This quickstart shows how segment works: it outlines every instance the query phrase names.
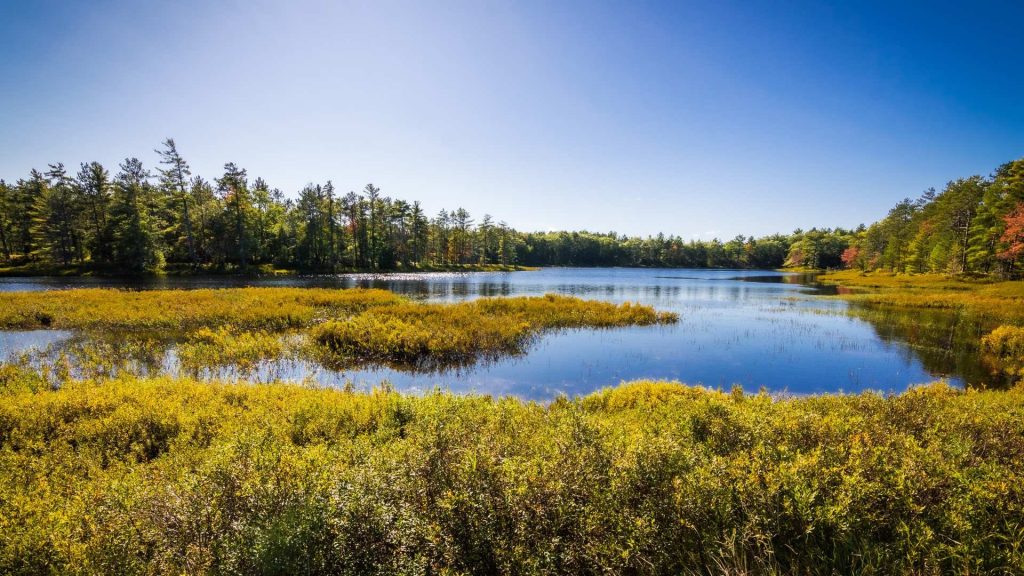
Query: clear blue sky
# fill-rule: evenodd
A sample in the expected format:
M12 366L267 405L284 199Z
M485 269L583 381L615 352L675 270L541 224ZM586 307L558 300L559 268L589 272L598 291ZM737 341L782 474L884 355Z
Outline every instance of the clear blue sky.
M373 182L390 196L421 200L429 212L462 205L478 217L487 212L521 229L585 229L645 235L661 231L691 237L757 235L814 226L853 226L878 219L899 199L960 176L989 173L1000 163L1024 155L1024 3L707 1L645 2L466 1L412 2L109 1L67 2L1 0L0 5L0 177L12 181L52 162L100 161L112 169L128 154L153 165L160 140L172 135L196 172L212 179L231 160L293 196L305 183L332 180L343 192Z

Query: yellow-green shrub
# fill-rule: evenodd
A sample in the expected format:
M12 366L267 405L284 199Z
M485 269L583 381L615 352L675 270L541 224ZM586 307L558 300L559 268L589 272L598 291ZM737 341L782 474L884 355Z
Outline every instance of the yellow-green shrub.
M312 329L312 340L339 361L370 361L410 365L465 363L482 356L521 352L531 337L546 329L589 327L597 328L675 322L676 314L659 312L650 307L626 303L621 305L553 295L541 297L493 298L451 304L404 303L371 308L347 319L326 322Z
M210 366L233 366L243 371L250 370L261 361L280 357L284 352L285 347L278 335L261 332L238 332L226 327L221 327L214 329L202 328L189 335L185 342L177 347L178 359L184 369L195 373Z
M998 367L1011 376L1024 377L1024 327L1004 325L995 329L990 333L982 338L982 351L990 357Z
M285 385L207 384L187 379L126 379L65 383L58 391L8 384L0 401L0 572L112 574L395 573L679 574L683 573L872 574L1018 573L1024 570L1024 391L966 392L938 384L893 396L875 394L779 399L766 395L729 394L667 383L644 382L547 404L440 393L409 397L385 390L363 393Z

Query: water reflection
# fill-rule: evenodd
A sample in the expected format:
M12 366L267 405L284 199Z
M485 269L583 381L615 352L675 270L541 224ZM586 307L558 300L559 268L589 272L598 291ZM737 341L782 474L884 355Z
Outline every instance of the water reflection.
M601 330L564 331L540 337L524 355L500 358L438 372L419 372L393 367L372 366L329 368L303 354L291 354L241 370L236 366L204 367L199 376L298 380L309 379L329 385L353 383L366 387L387 379L400 389L425 390L437 387L547 399L558 393L575 394L637 378L673 379L727 388L737 382L746 388L807 393L872 389L890 391L943 377L956 384L999 385L999 379L977 358L977 335L987 328L962 319L888 314L862 307L849 308L843 300L817 297L836 289L814 285L812 276L759 271L596 269L546 269L532 272L385 274L257 278L228 277L127 279L89 278L0 279L0 290L33 290L110 286L134 289L180 288L185 289L237 286L301 286L335 288L365 287L382 288L427 301L459 301L478 297L559 294L617 302L636 301L681 314L678 325ZM126 360L126 369L149 373L182 371L173 342L142 344L122 335L119 349L108 340L98 354ZM51 348L51 354L88 354L80 337L45 330L30 333L0 332L0 353L7 355L32 347Z
M968 314L961 310L931 309L916 310L911 313L863 303L852 303L849 311L850 315L868 322L881 340L896 346L902 347L919 359L929 372L937 374L954 374L964 381L971 384L992 387L1004 387L1011 383L1008 376L980 355L979 346L980 339L999 325L998 319Z

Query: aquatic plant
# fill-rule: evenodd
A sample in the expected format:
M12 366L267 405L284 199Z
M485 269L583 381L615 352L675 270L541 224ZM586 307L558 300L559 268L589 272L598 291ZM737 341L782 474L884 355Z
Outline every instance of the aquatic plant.
M312 574L434 573L641 574L770 573L780 574L1019 573L1024 561L1024 391L967 392L936 384L891 396L870 393L787 399L715 391L662 382L641 382L545 404L439 392L410 397L385 389L365 393L287 385L219 384L167 378L66 381L57 389L39 386L24 369L0 370L0 573L205 574L301 573Z
M0 293L0 328L40 328L107 330L120 329L183 332L204 328L224 326L250 330L281 330L306 326L327 317L358 312L371 307L402 302L402 298L389 291L370 289L263 288L250 287L221 289L131 291L111 289L82 289Z
M482 356L521 352L528 341L542 330L591 327L599 328L676 322L677 314L656 311L651 307L628 303L618 304L554 295L541 297L490 298L452 304L428 304L404 303L371 308L349 318L326 322L311 329L312 341L338 361L359 362L367 361L420 366L469 362Z
M182 368L191 373L198 375L204 368L230 366L235 367L244 373L252 369L261 361L279 358L285 353L285 346L279 335L263 332L239 332L223 326L214 329L202 328L189 335L186 341L176 347L177 356Z
M1012 377L1024 378L1024 327L1004 325L995 329L981 340L983 353L1001 370Z
M1018 375L1019 353L1013 351L1013 334L1024 325L1024 281L1007 281L929 274L897 274L878 272L843 271L820 275L819 280L855 290L841 292L837 297L850 303L848 313L872 323L883 339L905 342L911 345L930 369L939 372L964 374L970 384L999 382L1000 378L1012 382Z
M387 291L362 289L333 290L298 288L241 288L216 290L168 290L132 291L97 289L0 293L0 327L78 329L83 332L67 345L86 376L109 376L126 368L125 358L142 358L146 373L152 373L167 350L176 345L181 366L192 376L209 367L233 366L245 373L262 360L278 358L285 352L279 334L309 329L311 346L298 349L334 366L378 361L404 368L436 368L473 362L482 357L521 352L532 337L544 330L567 328L603 328L676 322L677 315L633 303L616 304L555 295L539 297L491 298L468 302L433 304L411 301Z

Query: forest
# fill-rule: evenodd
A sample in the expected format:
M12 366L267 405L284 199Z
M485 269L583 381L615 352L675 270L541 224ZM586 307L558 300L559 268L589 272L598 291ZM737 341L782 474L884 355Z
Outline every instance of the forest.
M688 240L682 235L631 237L611 232L522 232L486 214L476 219L462 207L428 215L419 202L390 198L371 183L358 192L340 193L331 182L307 185L293 198L233 163L225 164L223 174L211 181L195 174L170 137L157 152L160 164L151 171L137 158L125 159L114 174L97 162L83 163L75 175L59 162L11 183L0 179L0 258L10 270L81 272L148 273L165 270L242 271L270 269L318 272L434 269L479 266L608 266L770 269L788 267L1019 276L1024 262L1024 159L1005 163L989 177L973 176L950 181L941 192L930 189L915 200L903 199L881 221L854 229L815 228L761 237L739 235L731 240Z

